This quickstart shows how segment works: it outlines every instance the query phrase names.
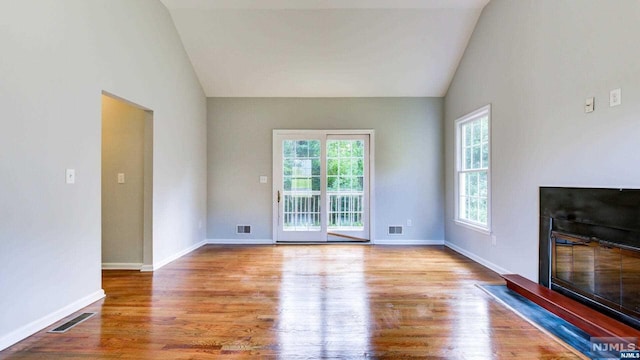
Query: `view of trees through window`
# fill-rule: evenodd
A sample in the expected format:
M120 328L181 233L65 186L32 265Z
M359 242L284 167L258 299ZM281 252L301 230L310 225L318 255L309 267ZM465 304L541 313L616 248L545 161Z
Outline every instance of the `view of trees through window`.
M321 150L321 144L319 140L284 140L283 145L283 201L284 231L319 231L321 218L320 209L321 188L320 184Z
M459 164L458 177L459 181L458 198L458 219L481 225L487 226L489 215L488 200L489 142L489 119L488 114L483 114L467 121L462 122L458 125L459 137Z
M360 140L328 140L327 145L327 193L329 204L329 229L356 229L361 230L363 226L363 218L364 172L364 142Z
M330 230L336 229L347 230L363 230L364 166L364 140L327 140L326 145L326 162L321 162L321 142L317 140L283 140L283 199L284 231L296 231L305 230L309 231L320 230L321 210L321 166L326 163L326 186L328 226Z

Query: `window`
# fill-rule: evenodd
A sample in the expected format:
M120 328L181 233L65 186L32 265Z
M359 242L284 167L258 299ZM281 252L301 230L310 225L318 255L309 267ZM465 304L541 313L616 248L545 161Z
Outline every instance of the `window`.
M490 104L456 120L456 216L455 220L463 224L486 231L490 231Z

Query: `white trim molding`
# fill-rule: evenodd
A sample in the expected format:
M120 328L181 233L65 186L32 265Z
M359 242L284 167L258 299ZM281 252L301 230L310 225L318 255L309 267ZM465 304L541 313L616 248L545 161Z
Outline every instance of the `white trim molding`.
M207 239L206 242L207 244L224 245L240 245L238 244L247 245L270 245L275 243L272 239Z
M102 263L102 270L139 270L143 267L143 263Z
M499 274L510 274L514 272L512 272L483 258L464 249L448 241L445 241L445 246L462 255L490 269Z
M0 338L0 351L5 349L34 334L70 315L95 302L104 298L105 296L104 290L101 289L78 300L45 316L15 330Z
M457 219L453 220L455 224L477 232L486 235L491 235L491 231L485 228L473 225L467 222L461 221Z
M281 242L277 243L270 239L207 239L207 244L220 245L262 245L285 244L331 244L360 244L357 242ZM364 245L370 244L375 245L444 245L446 241L442 240L407 239L379 239L366 243L360 243Z
M413 239L378 239L373 242L373 244L378 245L444 245L446 241L442 240L435 240Z
M145 272L151 271L155 271L168 264L191 252L196 250L202 246L207 244L208 241L204 240L200 242L189 247L166 258L161 261L152 263L154 265L143 265L139 270Z

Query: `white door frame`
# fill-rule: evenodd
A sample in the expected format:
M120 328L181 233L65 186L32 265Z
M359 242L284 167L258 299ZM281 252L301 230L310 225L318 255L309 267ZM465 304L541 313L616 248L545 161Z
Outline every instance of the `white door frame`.
M316 137L321 136L325 137L329 135L369 135L369 185L368 189L369 205L369 231L370 243L374 243L375 215L375 142L375 130L371 129L364 129L360 130L354 129L312 130L273 129L272 134L272 179L274 179L276 174L280 171L279 167L273 159L278 152L279 146L275 140L280 136L292 136L292 135ZM281 186L274 180L272 190L272 243L276 244L278 237L278 225L279 227L278 214L279 210L278 205L278 192ZM323 178L322 183L327 182Z

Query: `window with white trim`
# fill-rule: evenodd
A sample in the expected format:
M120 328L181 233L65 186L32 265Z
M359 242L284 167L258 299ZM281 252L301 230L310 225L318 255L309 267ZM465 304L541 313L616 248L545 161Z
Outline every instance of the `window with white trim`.
M490 230L490 112L490 105L486 106L460 118L456 122L456 209L455 220L466 225L488 231Z

